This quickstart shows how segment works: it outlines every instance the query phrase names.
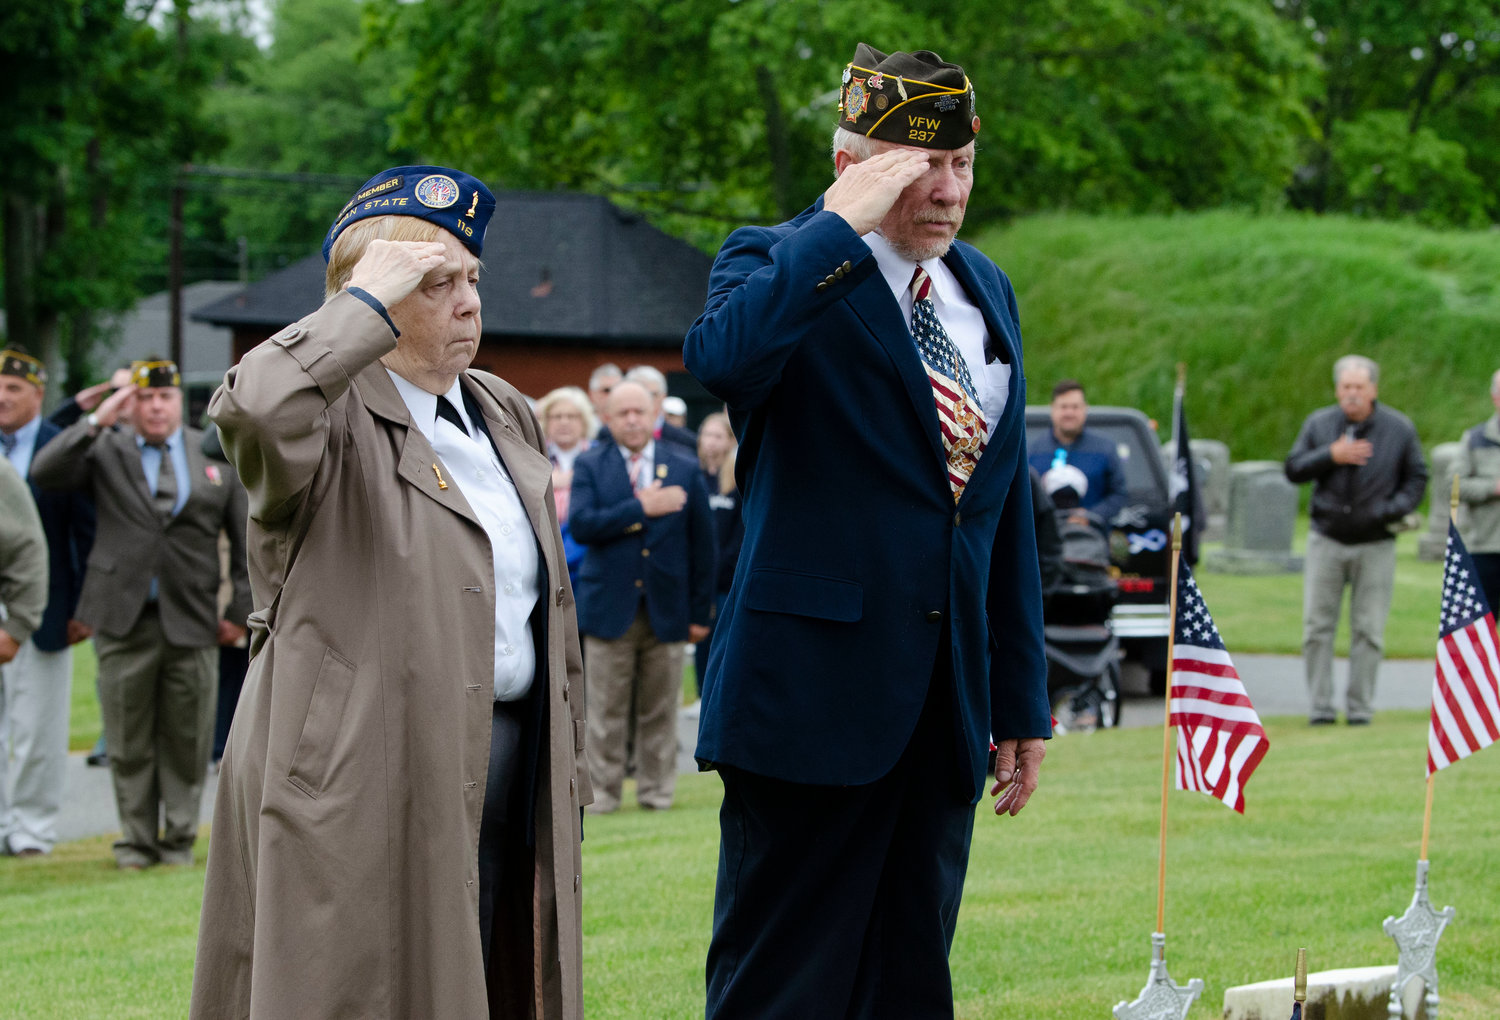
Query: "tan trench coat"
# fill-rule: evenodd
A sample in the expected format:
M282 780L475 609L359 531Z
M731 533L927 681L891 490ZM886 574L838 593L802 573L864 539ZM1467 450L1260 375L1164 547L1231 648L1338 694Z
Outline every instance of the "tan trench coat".
M489 542L457 485L440 488L433 452L378 359L395 346L391 331L375 311L344 293L249 353L216 394L209 410L251 496L250 560L255 599L251 665L221 768L190 1009L193 1018L424 1018L466 1020L488 1016L477 916L477 851L491 727L494 602ZM592 799L583 760L583 686L574 612L539 425L518 392L493 375L465 373L538 536L547 573L547 742L538 759L534 941L536 1017L581 1018L580 807Z

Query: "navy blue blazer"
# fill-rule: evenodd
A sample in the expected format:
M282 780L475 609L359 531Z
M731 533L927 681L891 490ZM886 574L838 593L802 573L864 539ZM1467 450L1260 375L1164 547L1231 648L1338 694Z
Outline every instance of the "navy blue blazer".
M58 651L67 647L67 623L75 613L96 528L94 505L86 492L46 490L31 483L30 487L38 507L49 550L49 595L41 623L31 638L40 651ZM63 430L48 419L40 421L35 448L36 452Z
M864 784L892 769L914 729L945 640L970 774L959 777L976 801L984 789L990 739L1045 737L1051 734L1042 639L1042 606L1025 443L1025 394L1016 303L1010 283L993 263L972 247L958 241L944 260L984 315L994 356L1012 367L1006 407L959 502L953 501L931 388L898 304L866 243L820 201L789 223L735 230L715 259L706 309L685 338L684 363L712 394L728 402L739 444L736 467L745 531L735 580L717 627L700 709L699 759L785 780L822 784Z
M619 446L612 441L597 443L575 460L568 520L573 537L588 547L579 571L577 598L579 632L610 640L622 637L634 621L643 597L654 634L661 641L687 641L690 624L708 625L712 619L714 600L715 542L711 511L698 462L678 452L672 444L657 440L654 447L655 478L664 486L680 485L688 492L685 507L676 513L648 519L634 494Z

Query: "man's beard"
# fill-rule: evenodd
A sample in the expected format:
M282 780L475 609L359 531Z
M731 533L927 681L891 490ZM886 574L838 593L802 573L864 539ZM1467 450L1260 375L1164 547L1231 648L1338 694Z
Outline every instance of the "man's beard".
M934 239L927 241L914 241L910 239L895 239L882 230L882 234L895 252L905 258L918 263L943 257L949 251L962 222L961 218L956 221L940 217L917 220L920 225L935 222L951 224L954 229L955 237L946 239Z

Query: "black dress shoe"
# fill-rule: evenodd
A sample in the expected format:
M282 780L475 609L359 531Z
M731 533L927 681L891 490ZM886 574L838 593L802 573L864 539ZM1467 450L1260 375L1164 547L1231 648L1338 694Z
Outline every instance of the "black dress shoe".
M93 767L103 767L108 765L108 757L107 752L90 752L86 758L86 765Z

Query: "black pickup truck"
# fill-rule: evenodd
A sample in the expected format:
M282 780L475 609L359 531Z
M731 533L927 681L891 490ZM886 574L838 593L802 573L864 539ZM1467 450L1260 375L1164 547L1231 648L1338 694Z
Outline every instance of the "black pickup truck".
M1160 694L1165 692L1167 639L1170 629L1169 606L1170 533L1172 512L1167 475L1160 456L1160 441L1153 421L1139 410L1124 407L1090 406L1086 429L1114 441L1125 473L1129 496L1125 506L1110 524L1111 562L1117 571L1120 597L1110 619L1127 661L1136 663L1149 674L1151 692ZM1029 443L1041 441L1051 428L1049 408L1045 405L1027 406L1026 419Z

